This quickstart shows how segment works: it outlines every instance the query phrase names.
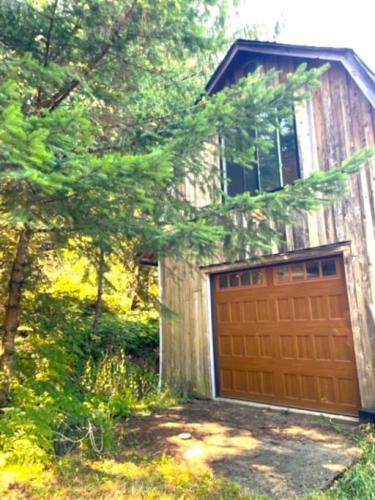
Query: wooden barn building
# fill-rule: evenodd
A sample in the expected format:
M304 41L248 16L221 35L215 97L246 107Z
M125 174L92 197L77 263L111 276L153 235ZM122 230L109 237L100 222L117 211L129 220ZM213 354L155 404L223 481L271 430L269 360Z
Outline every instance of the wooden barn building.
M227 398L277 406L356 416L360 409L375 409L375 170L373 162L352 178L349 195L341 202L302 217L299 225L285 228L285 243L268 255L263 255L255 262L217 262L195 268L170 258L159 262L162 302L177 314L161 320L161 377L168 383L183 388L186 393L203 398ZM281 187L295 178L308 176L312 171L328 169L339 164L358 150L375 144L375 75L351 49L322 48L240 40L233 44L207 85L208 92L213 94L261 64L265 70L273 68L287 74L305 61L312 68L329 62L331 68L321 77L321 86L305 105L296 110L294 135L295 143L294 155L280 165L274 187ZM237 177L231 188L239 192L250 188ZM263 188L261 172L257 172L255 189ZM225 175L232 177L229 168Z

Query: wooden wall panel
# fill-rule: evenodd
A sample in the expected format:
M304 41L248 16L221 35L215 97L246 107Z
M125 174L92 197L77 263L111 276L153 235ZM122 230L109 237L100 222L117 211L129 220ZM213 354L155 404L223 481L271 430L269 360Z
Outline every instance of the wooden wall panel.
M375 407L375 320L371 312L375 306L375 161L371 162L362 172L352 178L347 196L344 200L311 214L302 215L297 226L281 228L286 240L275 252L291 251L350 240L350 247L344 254L344 260L362 404L365 407ZM364 147L375 145L375 111L351 78L340 64L334 63L322 79L322 86L314 92L312 100L296 111L296 117L299 152L302 172L305 177L317 169L326 170L338 165L356 151ZM207 276L195 266L167 259L162 263L163 273L163 303L176 312L174 319L163 319L163 378L170 383L183 387L186 392L206 397L212 397L210 339L208 313ZM276 67L285 73L293 70L299 63L290 58L269 58L262 56L261 62L266 69ZM207 203L207 199L191 188L188 181L184 187L186 194L200 204ZM282 74L278 77L282 80L286 79Z
M161 262L163 279L162 284L162 301L164 306L172 311L164 313L162 321L162 378L170 385L180 390L187 395L193 395L197 397L211 397L212 393L210 366L210 343L208 313L207 280L206 276L194 267L171 258L167 258Z

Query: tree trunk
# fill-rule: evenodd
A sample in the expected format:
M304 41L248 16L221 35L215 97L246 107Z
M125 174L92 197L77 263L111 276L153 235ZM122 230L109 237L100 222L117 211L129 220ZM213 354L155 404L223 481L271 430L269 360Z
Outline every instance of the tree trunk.
M103 309L103 294L104 284L105 262L105 254L104 250L100 249L98 269L97 272L97 298L95 306L95 313L93 325L93 332L95 333L101 317Z
M135 277L135 281L133 287L133 291L131 305L130 309L133 311L139 308L142 301L146 301L148 298L148 291L151 271L148 267L141 264L142 263L137 263L134 271Z
M1 339L0 368L0 406L5 406L9 395L10 381L13 370L14 357L15 351L15 341L20 320L22 296L29 250L29 245L32 235L32 230L28 228L24 228L20 233L17 248L10 275L4 321L2 326Z

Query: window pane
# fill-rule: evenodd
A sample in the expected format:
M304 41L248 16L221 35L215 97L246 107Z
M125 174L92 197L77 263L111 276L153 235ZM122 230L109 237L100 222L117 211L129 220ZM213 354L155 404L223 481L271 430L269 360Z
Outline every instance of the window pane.
M261 134L258 138L271 141L271 145L267 152L258 150L259 173L260 177L260 189L266 191L271 191L275 189L280 188L281 184L279 168L278 148L276 131L266 134Z
M227 154L226 169L228 190L227 191L230 196L234 196L246 192L254 193L259 189L258 184L258 170L256 162L255 150L250 148L255 136L255 131L251 130L237 130L233 137L227 137L225 141L225 146L227 150ZM243 167L240 159L243 154L246 159L246 167ZM249 155L251 155L254 165L252 168L247 164L250 160ZM231 156L234 154L233 147L234 147L237 158L235 162Z
M259 190L258 179L258 173L257 166L252 167L254 168L244 168L244 177L245 191L247 191L253 194L257 191Z
M298 156L297 143L296 139L295 126L294 122L290 123L286 120L284 120L281 125L280 130L280 141L282 165L283 177L283 184L285 185L294 181L299 177Z
M243 193L245 189L244 176L244 168L231 162L227 162L226 165L228 187L227 191L229 196L234 196Z
M322 272L323 276L328 276L335 275L336 273L336 265L335 260L331 259L323 261L322 262Z
M300 280L304 279L305 275L304 270L304 265L302 264L296 264L291 266L291 279L294 280Z
M263 283L263 271L261 270L256 270L252 271L252 281L253 285L259 285Z
M309 262L311 263L306 263L306 276L308 279L312 278L316 278L320 276L319 262Z
M288 266L283 266L285 267L279 267L277 270L277 278L278 282L284 282L289 280L289 270Z
M241 276L241 283L243 286L247 286L250 285L250 271L244 271Z
M231 288L239 285L239 274L231 274L229 278Z
M222 288L227 288L228 286L228 284L227 275L223 275L219 276L219 287Z

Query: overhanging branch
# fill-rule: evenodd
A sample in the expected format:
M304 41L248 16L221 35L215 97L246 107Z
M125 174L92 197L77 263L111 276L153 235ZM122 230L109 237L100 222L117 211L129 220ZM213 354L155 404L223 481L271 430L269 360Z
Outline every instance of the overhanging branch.
M99 51L88 64L87 67L83 73L83 76L88 76L98 65L105 57L113 46L122 30L128 22L132 15L137 4L137 0L134 0L129 8L124 7L123 9L114 23L111 28L108 41L104 43ZM64 88L57 93L50 99L46 101L42 107L48 107L50 112L55 109L70 95L73 90L79 86L80 80L74 79L67 84Z

